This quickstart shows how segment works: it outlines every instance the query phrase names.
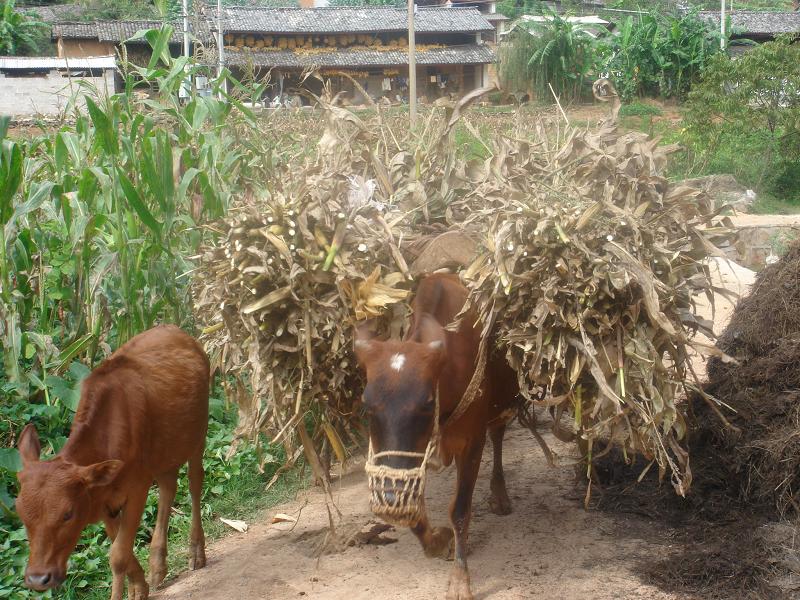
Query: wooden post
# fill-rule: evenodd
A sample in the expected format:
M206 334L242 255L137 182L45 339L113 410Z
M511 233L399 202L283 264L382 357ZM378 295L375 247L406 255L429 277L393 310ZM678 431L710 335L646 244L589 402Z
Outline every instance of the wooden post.
M415 50L415 35L414 22L415 0L408 0L408 58L409 80L409 98L410 124L412 128L415 126L417 114L416 67Z

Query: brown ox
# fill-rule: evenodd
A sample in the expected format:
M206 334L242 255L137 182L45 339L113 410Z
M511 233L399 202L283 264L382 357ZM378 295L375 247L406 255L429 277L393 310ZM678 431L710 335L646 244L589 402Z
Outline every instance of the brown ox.
M190 567L199 569L205 565L204 536L201 523L200 501L203 482L202 460L208 421L209 362L201 347L193 338L174 326L159 326L133 338L99 366L83 382L79 404L67 443L54 459L40 462L40 444L35 428L29 423L21 434L18 445L23 464L17 510L27 530L31 550L24 580L27 586L40 591L58 586L65 580L67 561L86 525L102 520L113 543L110 556L113 579L111 600L122 600L126 575L129 583L128 595L131 600L146 600L149 589L143 570L133 552L134 539L141 520L149 488L155 480L159 488L158 513L150 550L150 585L157 586L166 576L167 533L170 510L176 493L178 470L187 461L192 501L192 515Z
M493 513L505 515L511 512L502 465L502 445L505 428L518 394L515 374L503 359L489 358L480 394L460 417L450 420L475 372L480 342L476 314L467 314L456 332L444 328L453 321L464 305L468 292L454 275L432 275L421 281L413 306L412 324L404 341L376 341L361 329L357 334L356 354L367 375L364 402L370 420L370 436L373 452L424 453L434 430L435 403L438 389L440 436L439 456L446 466L455 458L457 469L456 495L450 507L452 528L431 527L425 513L412 528L427 556L448 556L454 538L455 562L448 588L447 599L472 599L466 560L466 548L473 493L488 430L494 449L490 504ZM421 457L394 455L390 453L379 459L379 464L398 469L410 469L420 466ZM382 491L391 500L393 492Z

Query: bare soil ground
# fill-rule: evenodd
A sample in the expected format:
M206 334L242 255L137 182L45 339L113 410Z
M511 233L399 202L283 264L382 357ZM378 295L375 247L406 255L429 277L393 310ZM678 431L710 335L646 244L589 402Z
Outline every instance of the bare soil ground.
M640 580L637 565L652 559L663 560L674 551L669 530L642 517L583 510L584 485L576 485L573 467L549 468L531 433L515 425L507 435L505 457L508 487L515 508L511 516L499 517L488 510L491 449L487 446L474 501L469 562L475 599L512 599L527 598L617 600L687 600L693 596L669 594ZM276 507L244 534L235 533L209 546L206 569L184 574L153 597L158 600L248 599L313 597L336 600L444 598L451 562L425 558L414 536L407 530L391 530L382 536L398 540L388 545L365 544L347 547L342 551L315 557L328 531L328 514L323 492L318 488L302 491L295 502ZM337 529L344 537L373 521L368 505L366 479L360 462L335 484L334 498L343 515ZM444 524L454 484L454 468L429 479L427 500L434 524ZM548 444L561 455L561 462L569 464L571 448L547 436ZM276 512L300 517L296 526L268 523Z

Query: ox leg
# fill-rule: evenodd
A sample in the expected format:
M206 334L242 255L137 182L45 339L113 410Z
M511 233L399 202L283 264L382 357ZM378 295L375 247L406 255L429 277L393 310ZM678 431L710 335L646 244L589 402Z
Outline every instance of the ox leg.
M204 531L202 527L201 510L202 489L204 480L203 459L204 447L201 446L200 451L189 460L188 470L189 482L192 505L192 521L190 537L190 568L194 570L203 568L206 564Z
M490 501L490 507L493 513L499 515L509 515L512 511L511 502L507 491L502 461L503 441L506 428L505 423L490 430L490 436L493 447L493 467L490 485L491 494Z
M425 554L428 558L433 558L437 557L446 559L450 557L453 539L453 530L448 527L431 527L425 512L421 521L410 529L416 535L422 546Z
M167 550L168 528L171 511L177 490L178 469L157 477L159 492L158 510L155 527L150 547L149 565L150 569L150 588L156 588L165 578L167 574Z
M113 577L111 600L123 600L126 575L128 579L128 600L147 600L149 591L144 572L133 551L135 537L140 524L148 493L148 486L145 485L131 490L122 511L117 534L112 545L110 561Z
M451 573L446 600L472 600L473 596L470 589L470 581L466 559L469 527L471 515L472 499L481 459L485 439L483 435L480 442L469 447L460 455L456 455L457 471L457 489L456 496L450 508L450 513L455 542L455 560L454 567Z

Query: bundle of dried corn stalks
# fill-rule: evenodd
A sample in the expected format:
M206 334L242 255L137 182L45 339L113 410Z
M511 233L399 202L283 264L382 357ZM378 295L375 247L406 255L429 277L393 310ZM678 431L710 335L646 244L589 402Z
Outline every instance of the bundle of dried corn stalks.
M705 229L713 208L699 190L671 187L662 175L669 149L642 134L624 134L611 122L594 131L581 131L536 121L484 140L462 114L475 93L456 105L431 111L420 134L401 133L385 124L379 111L367 121L326 99L320 102L327 123L314 156L275 175L256 199L237 208L220 227L218 242L207 250L195 285L198 315L205 328L203 339L216 365L250 383L239 387L240 434L250 436L264 429L286 444L291 456L295 431L307 454L325 443L343 459L343 443L360 424L352 404L361 392L361 380L352 356L352 325L359 319L378 317L385 332L399 333L412 280L409 266L426 234L455 228L485 242L477 259L464 273L472 301L485 320L485 338L504 348L530 400L574 415L574 436L588 459L598 455L595 439L652 457L683 494L692 479L687 456L679 444L686 427L675 397L687 378L686 352L693 331L704 325L694 315L692 296L712 288L700 260L715 251L712 229ZM491 155L484 161L463 161L452 133L463 125ZM316 418L316 430L309 438L303 420L310 411Z
M707 354L722 354L691 339L698 330L710 335L710 325L697 318L693 298L699 294L710 294L712 285L702 259L719 252L713 242L727 232L709 228L713 207L709 198L697 189L671 186L662 174L671 150L642 133L624 133L611 121L592 131L567 129L562 135L540 135L541 145L504 141L482 170L473 171L474 190L459 200L466 216L462 226L486 230L485 251L463 274L471 290L471 300L487 325L486 334L502 347L516 372L525 396L535 405L550 407L558 424L564 412L573 416L573 431L554 430L577 441L585 459L599 458L615 445L627 452L643 454L671 475L676 492L683 495L691 483L690 459L680 443L687 428L677 400L684 386L697 387L687 356L689 346Z

